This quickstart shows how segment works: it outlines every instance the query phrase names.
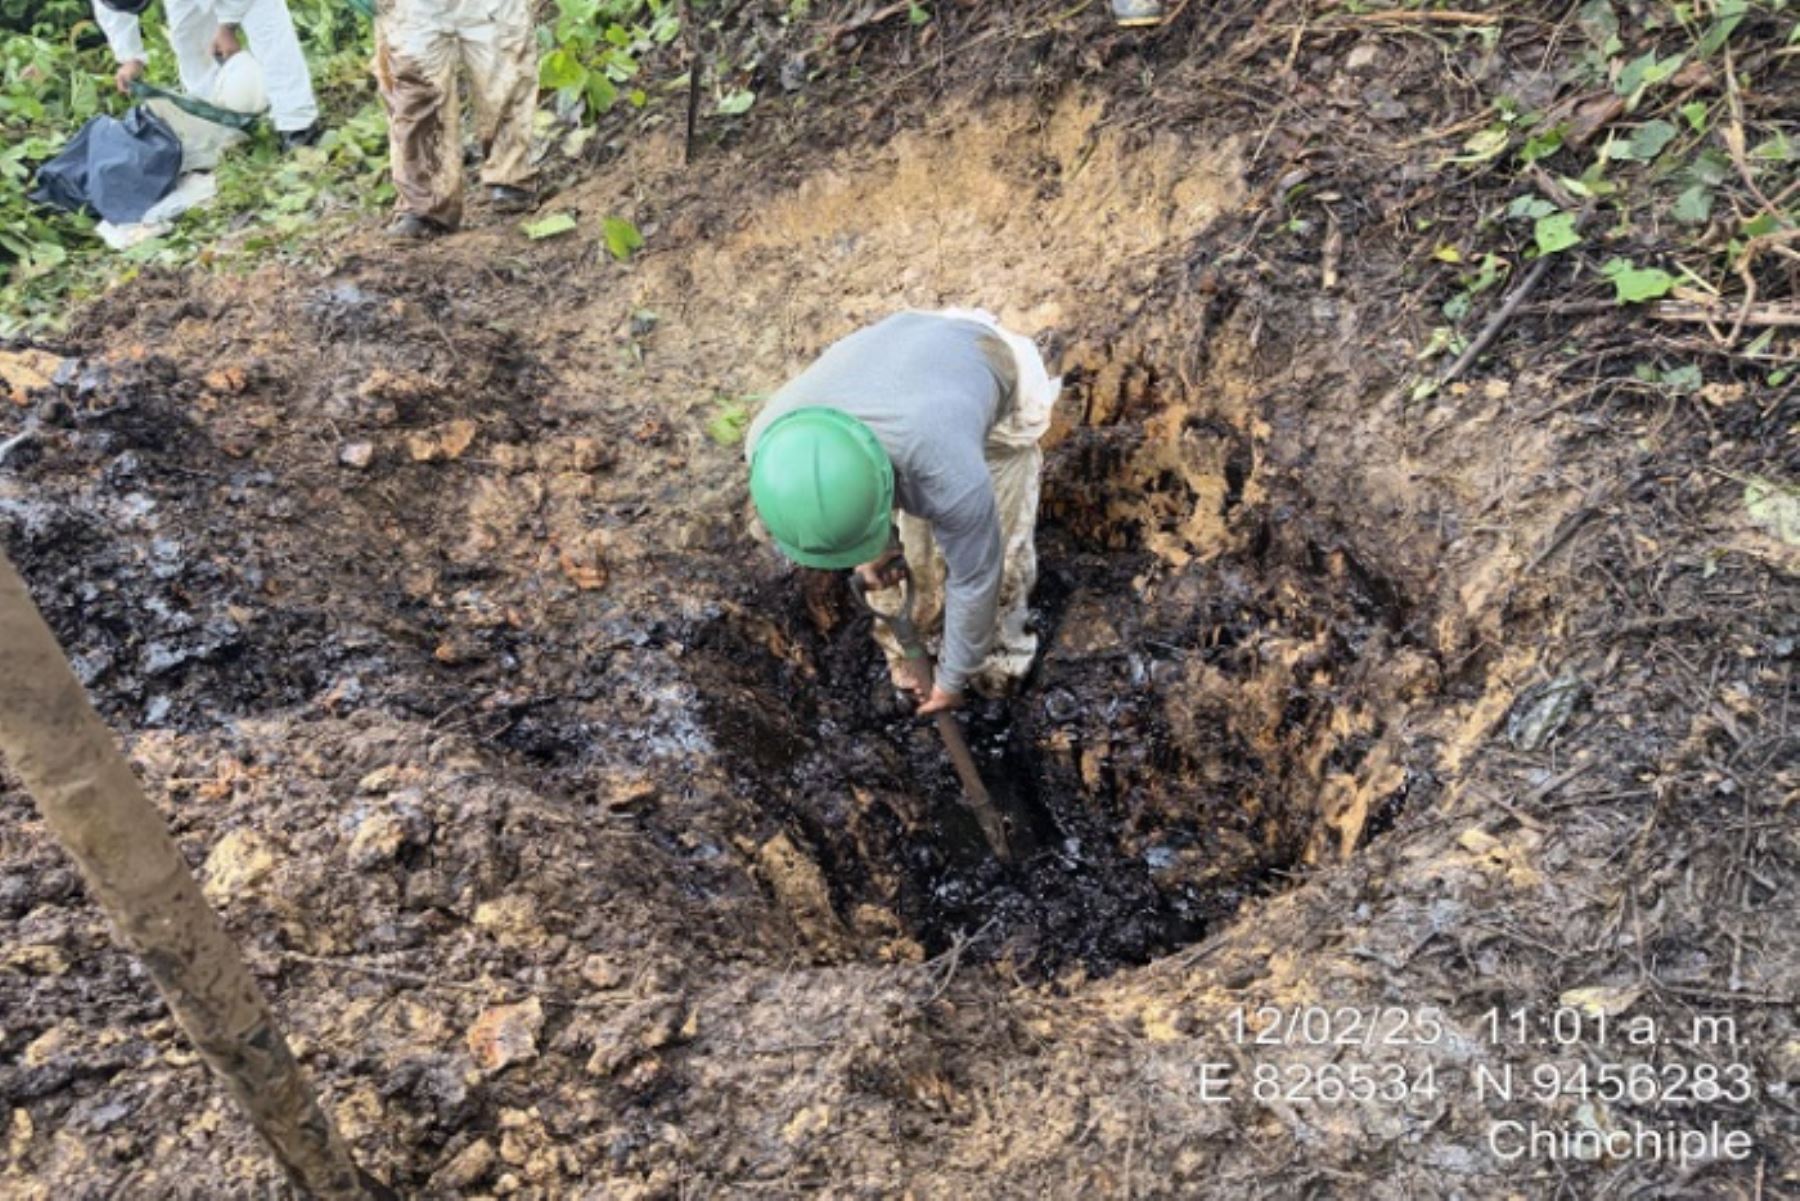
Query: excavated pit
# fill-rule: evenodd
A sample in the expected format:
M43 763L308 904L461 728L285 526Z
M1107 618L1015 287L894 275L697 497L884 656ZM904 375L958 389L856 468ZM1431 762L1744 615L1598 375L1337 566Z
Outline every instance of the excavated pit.
M735 779L825 881L835 915L863 946L891 955L895 925L933 955L955 947L1028 976L1108 972L1197 940L1251 896L1288 886L1305 863L1347 852L1388 826L1425 776L1378 754L1380 728L1351 717L1400 691L1418 692L1429 663L1409 646L1412 607L1400 586L1373 570L1339 525L1289 478L1263 478L1252 436L1220 417L1195 414L1182 387L1146 365L1071 371L1047 461L1039 539L1041 574L1032 605L1041 658L1015 697L974 701L962 719L989 787L1007 815L1017 862L1003 866L988 853L934 730L896 702L869 628L837 578L778 568L694 634L688 664L710 734Z

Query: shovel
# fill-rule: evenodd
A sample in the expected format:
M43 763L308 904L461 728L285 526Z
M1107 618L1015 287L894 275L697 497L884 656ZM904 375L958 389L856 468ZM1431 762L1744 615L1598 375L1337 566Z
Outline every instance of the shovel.
M1006 837L1004 823L980 775L953 711L944 710L934 714L935 723L963 789L966 805L976 820L995 857L1003 863L1012 863L1012 856ZM910 574L902 575L902 599L898 611L889 612L878 607L870 600L866 583L859 574L851 573L851 585L859 603L888 628L901 647L907 664L928 693L933 676L933 665L920 637L912 617L914 590Z

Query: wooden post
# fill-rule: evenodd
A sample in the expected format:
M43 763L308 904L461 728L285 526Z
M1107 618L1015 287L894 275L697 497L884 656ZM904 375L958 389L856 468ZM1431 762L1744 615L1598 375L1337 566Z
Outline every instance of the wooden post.
M329 1201L371 1196L335 1126L321 1107L244 962L215 912L209 907L159 812L146 797L111 732L96 714L15 569L0 553L0 754L32 794L49 828L79 867L89 889L126 945L140 956L178 1023L248 1116L298 1188Z

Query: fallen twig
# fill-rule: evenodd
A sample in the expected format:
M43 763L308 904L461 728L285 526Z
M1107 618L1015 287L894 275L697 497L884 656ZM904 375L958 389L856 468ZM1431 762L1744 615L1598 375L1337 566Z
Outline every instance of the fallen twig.
M1756 256L1765 248L1780 248L1781 244L1800 237L1800 229L1784 229L1752 238L1746 242L1737 259L1735 270L1744 285L1744 297L1726 340L1726 345L1735 346L1757 297L1757 286L1752 267Z
M0 443L0 466L3 466L13 451L36 440L37 436L36 429L28 428Z
M1721 308L1682 302L1661 302L1650 307L1648 313L1653 319L1670 322L1697 324L1711 324L1735 321L1741 326L1800 327L1800 310L1788 309L1772 305L1750 306L1734 314Z
M1547 272L1555 255L1541 255L1469 345L1435 382L1433 391L1439 391L1460 377L1492 343ZM1573 227L1578 233L1595 209L1591 199L1576 215Z
M1748 190L1771 216L1779 217L1779 211L1757 184L1747 158L1742 105L1732 51L1728 42L1724 49L1724 63L1727 89L1728 122L1720 131L1736 167Z
M1458 11L1423 11L1396 9L1362 14L1348 14L1342 19L1348 22L1365 24L1384 23L1398 24L1405 23L1435 23L1485 26L1499 24L1499 15Z
M1471 343L1443 374L1437 382L1437 388L1441 389L1457 379L1489 346L1547 272L1553 256L1541 256Z

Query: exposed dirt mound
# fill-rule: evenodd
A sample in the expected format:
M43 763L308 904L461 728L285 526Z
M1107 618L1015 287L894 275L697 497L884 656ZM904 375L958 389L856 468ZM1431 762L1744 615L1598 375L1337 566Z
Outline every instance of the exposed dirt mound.
M996 25L961 29L998 67L947 48L939 79L983 100L808 115L680 170L674 142L644 140L554 203L583 215L630 211L650 237L630 265L493 226L404 254L349 245L325 271L144 278L101 303L22 415L36 433L0 467L0 534L253 959L365 1165L409 1195L1134 1196L1772 1195L1800 1184L1791 1083L1798 1064L1792 668L1800 615L1778 542L1742 522L1742 478L1792 472L1793 390L1701 405L1576 390L1530 350L1552 315L1443 396L1412 403L1399 388L1415 265L1379 206L1427 221L1441 203L1342 151L1381 139L1380 113L1350 106L1311 144L1280 97L1198 90L1221 58L1337 96L1353 39L1310 45L1247 11L1147 44L997 5ZM866 630L837 583L810 581L747 536L741 452L714 434L831 340L896 307L983 304L1043 340L1067 381L1049 444L1035 619L1045 653L1019 695L965 715L978 756L1029 852L1010 870L985 857L933 734L896 711ZM266 1158L181 1043L15 789L0 795L0 1086L10 1105L4 1185L17 1195L248 1195L271 1182ZM1744 1131L1749 1157L1504 1159L1489 1142L1497 1122L1608 1130L1635 1122ZM1744 1068L1753 1092L1615 1099L1477 1090L1477 1074L1588 1062ZM1513 1012L1647 1018L1669 1037L1646 1050L1511 1026ZM1298 165L1356 203L1306 234L1287 203ZM1437 61L1395 38L1390 90L1426 107ZM1318 1081L1356 1065L1400 1083L1394 1097L1322 1100ZM1602 327L1593 368L1627 373L1629 338ZM1165 100L1143 81L1195 85Z

